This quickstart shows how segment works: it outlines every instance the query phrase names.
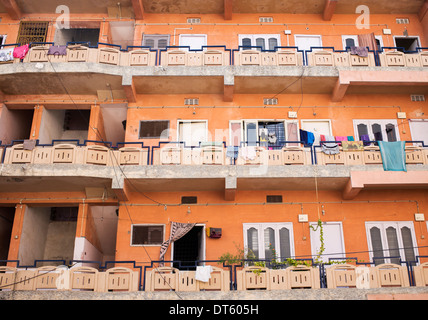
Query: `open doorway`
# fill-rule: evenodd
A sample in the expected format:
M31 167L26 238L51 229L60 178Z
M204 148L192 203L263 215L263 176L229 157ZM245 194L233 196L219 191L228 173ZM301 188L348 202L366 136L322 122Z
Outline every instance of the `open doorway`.
M56 45L65 45L70 42L73 43L88 43L93 46L96 46L98 43L100 35L100 28L70 28L68 29L57 29L55 33L54 41Z
M61 264L62 259L67 262L73 258L76 229L77 224L78 206L74 207L28 207L25 213L23 223L19 248L18 259L21 265L34 265L36 260L49 260L49 262L41 263L37 267L47 264L51 266L54 260Z
M60 109L45 109L42 116L39 135L39 142L42 144L48 144L52 143L52 140L79 140L81 143L88 138L90 110L84 110L72 109L68 110Z
M0 207L0 263L0 267L6 265L6 263L1 261L8 259L9 248L11 237L14 218L15 211L15 207Z
M412 52L416 51L416 48L420 47L420 44L419 37L414 37L408 36L410 37L394 37L395 45L396 46L398 51L405 52Z
M29 139L31 134L31 130L33 119L34 113L34 109L9 109L6 107L2 107L4 108L0 108L0 139L3 145L11 143L14 140L22 140Z
M195 261L200 261L205 259L205 247L204 226L195 226L184 236L178 240L173 243L173 261L181 261L174 263L174 267L183 270L196 270L196 266Z

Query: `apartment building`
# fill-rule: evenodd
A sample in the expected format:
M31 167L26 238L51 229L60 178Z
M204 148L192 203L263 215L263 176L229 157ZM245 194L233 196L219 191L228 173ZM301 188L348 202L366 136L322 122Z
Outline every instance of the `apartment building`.
M1 96L0 115L1 164L0 183L0 260L9 266L38 266L46 264L124 265L146 271L159 265L159 261L178 270L193 270L198 266L214 264L223 256L244 253L260 260L293 258L308 261L348 261L375 266L388 263L412 267L428 262L428 236L426 214L428 210L428 122L426 97L428 90L428 3L421 0L357 1L319 0L298 1L186 0L156 2L143 0L70 1L69 5L54 1L1 0L0 5L0 32L1 48L0 83ZM144 288L144 272L140 272L139 285Z

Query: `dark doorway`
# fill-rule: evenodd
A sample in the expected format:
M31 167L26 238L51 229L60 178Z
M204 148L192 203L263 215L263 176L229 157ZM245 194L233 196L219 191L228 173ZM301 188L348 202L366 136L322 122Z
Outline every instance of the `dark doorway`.
M174 267L183 270L196 270L196 265L195 261L202 260L203 240L203 226L195 226L184 236L178 240L174 242L174 247L173 260L181 262L174 262Z

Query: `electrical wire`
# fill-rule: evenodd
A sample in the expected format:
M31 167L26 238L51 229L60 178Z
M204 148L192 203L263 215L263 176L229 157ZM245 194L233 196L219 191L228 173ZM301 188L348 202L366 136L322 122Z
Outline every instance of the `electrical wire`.
M72 97L59 74L56 70L53 64L48 55L47 55L49 63L54 71L54 73L58 78L58 79L66 93L69 97L73 103L75 107L79 112L81 116L85 121L88 120L85 116L80 110L75 103ZM111 161L112 160L116 161L116 165L112 166L117 181L119 181L119 177L117 176L116 167L120 170L124 178L124 181L130 182L118 161L118 159L110 152ZM100 133L98 127L96 132L93 127L88 126L93 130L97 137L101 139L100 141L106 145L106 143ZM133 222L132 217L129 211L127 206L126 201L122 201L124 205L130 221L132 226ZM144 245L143 248L152 265L153 261ZM135 188L137 192L138 192L147 198L155 202L160 203L152 199L139 191ZM178 293L174 290L175 294L181 299L183 299ZM125 197L125 192L123 188L120 189ZM163 281L169 284L171 289L173 289L168 281ZM164 278L161 272L158 274L163 278ZM120 205L120 201L118 198L118 202Z

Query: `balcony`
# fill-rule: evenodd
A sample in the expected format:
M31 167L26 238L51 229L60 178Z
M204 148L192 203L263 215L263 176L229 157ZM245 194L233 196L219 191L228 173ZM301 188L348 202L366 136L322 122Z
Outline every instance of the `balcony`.
M151 50L146 47L128 47L124 49L116 45L99 43L95 46L69 44L64 55L47 54L52 43L45 44L33 44L23 60L15 59L0 65L0 81L7 106L20 107L26 103L18 101L20 96L48 95L78 95L101 101L109 100L127 102L136 102L138 94L222 94L225 101L233 101L233 94L265 94L282 91L287 86L289 93L320 94L332 95L332 101L340 101L348 94L380 94L393 91L398 94L427 93L428 76L426 70L428 66L428 53L425 48L417 48L416 51L403 53L394 48L383 47L381 51L369 52L367 57L363 57L330 47L313 48L304 52L294 47L278 47L271 51L255 47L231 49L221 46L207 46L192 51L189 47L170 47L160 50ZM301 87L296 83L303 75L305 79ZM50 74L56 74L61 80L56 79Z
M388 263L376 264L369 262L363 263L359 262L353 263L351 258L347 263L335 262L327 264L314 264L310 262L290 266L284 265L280 268L272 268L261 266L244 266L243 262L231 265L223 264L219 261L202 261L208 269L208 277L202 277L199 271L184 270L166 266L157 266L155 260L149 265L139 265L132 261L109 261L104 266L100 265L96 267L96 262L70 261L71 268L64 265L51 265L39 267L33 266L20 266L18 261L9 261L9 265L19 264L15 267L9 266L0 266L0 291L39 291L48 290L106 292L134 292L138 291L153 292L186 292L219 291L225 292L234 291L262 290L267 291L288 291L298 289L316 289L320 290L341 288L346 289L351 288L363 289L428 287L428 262L416 265L412 262L402 261L398 264ZM117 266L110 268L106 266L111 263L124 264L130 267ZM83 266L90 263L95 267Z
M235 148L227 147L225 143L206 143L198 147L189 147L180 142L160 143L156 146L145 146L141 143L121 143L114 147L110 142L94 141L86 141L82 144L56 141L50 145L36 145L30 150L17 141L0 149L3 161L0 190L10 192L59 191L85 191L87 187L103 188L107 185L111 186L110 191L122 200L127 200L130 182L134 189L140 192L175 191L209 191L224 192L225 201L233 201L237 190L313 190L313 179L317 177L319 190L335 190L343 193L343 199L354 199L362 189L382 189L400 188L405 189L424 188L428 187L428 149L424 146L417 146L410 140L406 147L406 158L407 172L398 172L384 171L379 146L367 146L360 150L344 150L340 146L337 154L327 154L321 151L321 146L306 147L302 146L286 146L297 141L286 142L275 150L269 150L258 146Z

